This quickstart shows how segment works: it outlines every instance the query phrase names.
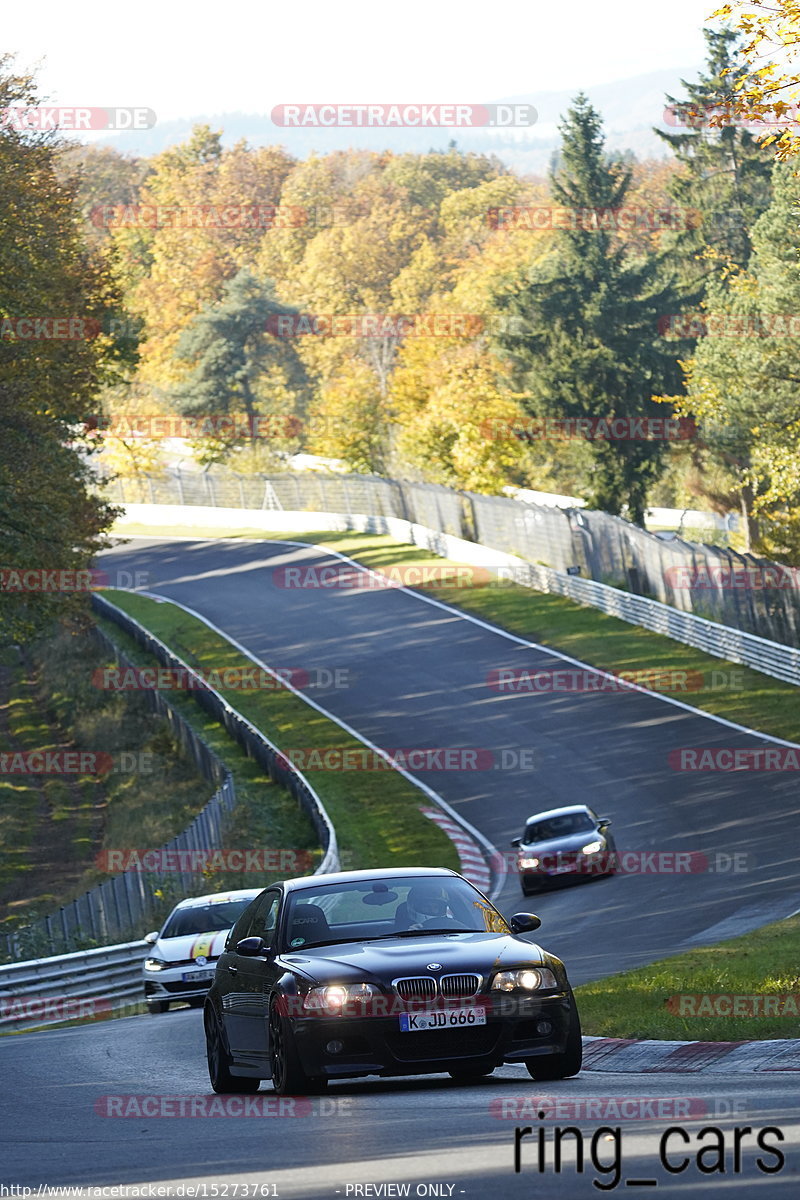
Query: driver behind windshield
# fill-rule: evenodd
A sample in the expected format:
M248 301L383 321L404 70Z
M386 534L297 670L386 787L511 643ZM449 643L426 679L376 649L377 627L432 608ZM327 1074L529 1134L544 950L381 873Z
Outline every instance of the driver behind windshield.
M454 915L449 906L448 896L441 886L428 884L412 887L408 893L406 902L408 930L416 930L436 927L444 921L453 921Z

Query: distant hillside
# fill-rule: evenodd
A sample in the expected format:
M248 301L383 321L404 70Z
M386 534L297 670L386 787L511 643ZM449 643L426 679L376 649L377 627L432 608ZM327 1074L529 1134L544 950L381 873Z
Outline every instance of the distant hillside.
M203 122L223 131L225 146L245 138L253 146L282 144L297 158L304 158L314 151L323 154L348 147L418 153L445 148L454 137L461 150L496 154L502 161L522 174L544 174L558 142L557 122L578 90L574 89L538 93L532 92L497 99L496 103L533 103L540 117L532 129L499 130L483 128L465 130L443 129L286 129L273 124L269 114L221 113L199 115L156 125L153 129L110 136L102 140L124 153L148 156L186 139L193 125ZM616 150L631 150L640 158L665 156L669 151L652 132L653 125L665 128L663 117L667 94L679 97L684 93L679 80L696 78L698 67L650 72L628 79L583 89L604 117L609 148ZM478 96L469 98L476 103L487 99Z

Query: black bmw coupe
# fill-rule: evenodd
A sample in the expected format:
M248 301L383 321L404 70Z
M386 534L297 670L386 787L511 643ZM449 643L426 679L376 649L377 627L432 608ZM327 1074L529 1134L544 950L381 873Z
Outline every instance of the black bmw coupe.
M577 1074L583 1061L579 1013L561 960L518 936L539 928L539 917L521 913L506 920L480 891L455 871L416 868L348 872L297 879L270 886L252 901L229 934L205 1003L204 1019L211 1086L217 1093L256 1092L262 1079L271 1079L276 1093L296 1095L317 1092L333 1079L446 1072L459 1081L489 1075L500 1063L524 1063L534 1080L556 1080Z

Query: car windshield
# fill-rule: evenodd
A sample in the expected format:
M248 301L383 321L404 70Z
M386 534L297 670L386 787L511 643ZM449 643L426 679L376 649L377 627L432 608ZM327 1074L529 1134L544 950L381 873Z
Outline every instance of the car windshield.
M233 926L243 911L251 902L254 897L244 897L236 899L232 899L178 909L171 914L160 936L166 938L194 935L229 929Z
M576 834L594 831L596 826L587 813L582 812L557 815L528 824L525 831L524 840L528 844L546 841Z
M423 877L364 880L305 888L289 894L283 938L284 949L295 950L307 945L322 945L345 941L358 941L382 938L422 936L426 932L456 933L465 931L510 933L502 915L465 880L453 877Z

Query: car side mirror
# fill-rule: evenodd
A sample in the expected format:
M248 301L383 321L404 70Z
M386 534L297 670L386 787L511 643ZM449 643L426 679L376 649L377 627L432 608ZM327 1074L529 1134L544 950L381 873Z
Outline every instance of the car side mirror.
M598 828L608 827L612 822L610 818L600 817L597 822Z
M515 837L517 838L512 839L510 843L511 846L516 848L520 846L523 840L519 837Z
M243 956L254 957L265 955L269 952L269 947L262 937L258 936L252 936L239 940L236 944L236 952Z
M541 925L541 921L538 916L530 913L518 913L510 918L509 923L512 933L516 934L536 931Z
M153 931L144 936L143 941L148 944L152 945L156 943L158 939L158 931Z

